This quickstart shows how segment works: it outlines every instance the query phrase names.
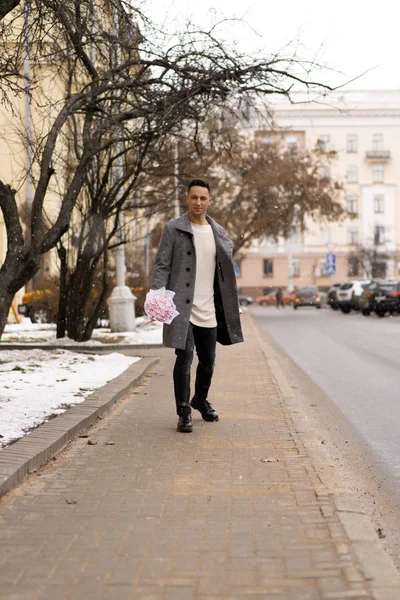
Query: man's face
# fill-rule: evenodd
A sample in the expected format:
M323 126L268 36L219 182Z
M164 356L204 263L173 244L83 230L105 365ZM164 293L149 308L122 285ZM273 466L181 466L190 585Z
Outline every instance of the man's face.
M190 214L197 217L201 217L201 215L205 215L209 206L211 203L212 199L207 188L199 186L192 186L186 198Z

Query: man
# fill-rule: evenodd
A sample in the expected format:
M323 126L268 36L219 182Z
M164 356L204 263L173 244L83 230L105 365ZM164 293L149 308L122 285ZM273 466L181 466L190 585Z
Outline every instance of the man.
M275 299L276 297L276 306L277 310L281 305L283 309L284 307L283 293L282 288L279 287L276 292Z
M232 245L223 228L207 215L207 210L212 201L210 185L202 180L196 179L189 182L186 200L189 211L180 217L169 222L164 228L156 257L152 289L166 288L175 292L174 301L179 314L169 325L163 324L163 341L165 346L175 348L176 359L173 374L176 409L179 417L177 432L191 432L193 428L191 413L191 407L199 411L204 421L215 422L220 418L207 399L215 363L216 342L226 345L243 342L240 320L236 280L232 259ZM198 357L194 396L190 402L190 375L194 349Z

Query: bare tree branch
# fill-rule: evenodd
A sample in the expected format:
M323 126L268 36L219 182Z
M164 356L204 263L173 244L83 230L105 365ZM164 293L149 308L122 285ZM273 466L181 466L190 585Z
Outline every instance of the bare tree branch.
M9 13L21 3L21 0L0 0L0 21L4 19Z

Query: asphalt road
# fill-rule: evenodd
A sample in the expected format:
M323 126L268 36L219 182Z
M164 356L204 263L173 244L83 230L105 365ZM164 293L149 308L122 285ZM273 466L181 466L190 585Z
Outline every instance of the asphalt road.
M274 307L250 307L250 311L263 332L268 332L290 357L317 385L351 423L366 443L383 470L393 489L400 495L400 316L380 318L373 315L366 317L354 312L349 315L329 309L301 308L295 311L290 307L278 310Z

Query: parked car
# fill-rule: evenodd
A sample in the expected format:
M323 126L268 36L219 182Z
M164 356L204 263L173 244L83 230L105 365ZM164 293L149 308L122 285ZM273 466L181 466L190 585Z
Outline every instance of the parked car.
M359 299L359 308L361 312L364 316L368 316L372 312L375 310L375 299L374 292L379 283L373 282L366 286L362 292Z
M318 288L315 286L310 286L306 287L302 287L298 288L295 294L294 302L293 307L295 309L302 306L314 306L319 309L321 306L322 300Z
M375 313L380 317L384 317L386 313L393 314L400 311L400 282L385 282L377 285L374 291Z
M32 323L52 323L57 321L59 298L58 290L42 289L37 289L24 294L22 298L22 303L18 305L18 313L30 319ZM144 287L130 288L133 293L137 298L135 307L136 311L136 316L143 314L143 307L146 291ZM108 319L108 309L106 305L99 316L99 321ZM98 292L94 287L91 292L91 299L89 302L96 303L98 298Z
M359 302L362 291L368 287L372 282L371 280L352 280L342 284L337 293L340 308L344 314L348 314L352 310L359 310L360 307Z
M239 295L238 297L240 306L248 306L252 304L253 304L254 300L253 298L249 296Z
M22 299L22 304L18 304L18 313L30 319L32 323L46 323L55 322L57 316L58 306L58 295L52 291L47 289L43 289L41 290L35 290L25 293Z
M259 297L256 299L256 303L262 306L266 306L270 305L271 306L276 304L276 289L267 294ZM285 305L291 304L294 299L294 292L289 292L289 290L283 290L283 301Z
M339 303L337 295L337 293L339 289L342 284L340 283L336 283L332 285L328 291L327 296L327 302L332 309L334 310L338 310L339 308Z

